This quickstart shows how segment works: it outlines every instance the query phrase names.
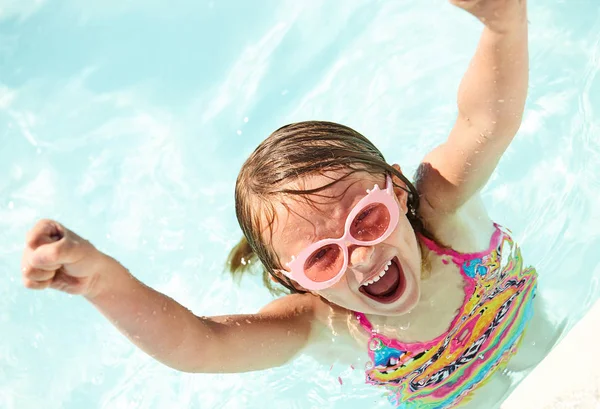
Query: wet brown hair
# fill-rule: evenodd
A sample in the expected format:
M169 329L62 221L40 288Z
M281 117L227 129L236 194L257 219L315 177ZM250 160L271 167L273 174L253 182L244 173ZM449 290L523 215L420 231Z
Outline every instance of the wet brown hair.
M354 173L359 172L397 176L406 186L398 186L408 193L407 205L408 209L407 217L415 231L429 238L434 239L425 229L418 213L419 197L415 187L401 172L387 163L382 153L365 137L351 128L335 123L319 121L308 121L287 125L275 131L257 147L243 165L237 179L235 190L235 203L236 215L244 236L229 254L228 267L234 278L238 278L250 269L258 269L262 274L264 283L273 294L292 293L300 292L288 278L280 276L274 272L283 268L272 247L264 240L262 233L271 228L275 220L275 201L289 195L299 195L309 203L314 202L310 197ZM344 176L325 185L312 190L290 189L290 183L303 177L323 173L329 171L342 171ZM285 288L275 287L271 277Z

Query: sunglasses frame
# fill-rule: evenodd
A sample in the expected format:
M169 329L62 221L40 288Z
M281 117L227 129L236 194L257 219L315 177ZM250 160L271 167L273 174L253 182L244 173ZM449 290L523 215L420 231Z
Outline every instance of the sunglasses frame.
M400 212L399 205L393 190L393 184L391 176L386 175L386 188L382 191L377 183L372 190L367 190L367 195L356 204L346 218L344 234L339 239L327 238L313 243L302 250L299 254L285 265L291 271L280 270L285 276L295 281L300 285L308 290L316 291L325 289L335 284L342 278L348 267L349 253L348 245L371 246L382 242L388 238L395 229L398 223ZM376 203L383 204L387 209L389 213L390 219L387 229L381 236L374 240L368 241L362 241L352 237L350 231L351 225L355 218L362 210L371 205ZM340 270L335 276L328 280L320 282L310 279L305 273L304 266L308 258L318 249L332 244L338 245L341 248L344 259L343 264Z

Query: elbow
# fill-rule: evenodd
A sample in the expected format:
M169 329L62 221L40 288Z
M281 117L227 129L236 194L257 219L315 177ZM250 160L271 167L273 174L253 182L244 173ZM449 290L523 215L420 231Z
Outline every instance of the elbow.
M162 354L159 356L152 356L164 365L179 372L196 374L205 373L215 373L220 371L223 361L219 359L221 356L210 348L210 345L199 344L192 344L173 348L168 354Z
M180 360L176 362L163 362L163 364L174 370L184 373L195 374L218 373L223 371L219 369L216 365L211 365L211 363L206 361L200 361L196 360Z
M522 124L523 120L523 111L522 110L515 112L504 112L494 117L493 121L494 121L492 129L496 131L497 133L511 136L512 138L518 132Z
M522 124L522 114L520 115L512 115L508 117L503 117L497 118L490 131L493 136L498 138L502 140L507 140L509 143L515 137L519 130Z
M520 129L523 121L523 114L522 113L503 113L484 115L469 116L462 114L459 115L459 120L466 124L468 128L475 130L480 136L480 142L489 142L495 140L506 140L511 141Z

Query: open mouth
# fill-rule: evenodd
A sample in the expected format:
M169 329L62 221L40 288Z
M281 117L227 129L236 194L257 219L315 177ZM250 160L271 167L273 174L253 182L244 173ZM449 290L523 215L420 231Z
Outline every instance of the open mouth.
M400 263L398 259L395 256L379 275L373 279L359 287L360 292L373 300L383 304L389 304L398 300L404 292L406 285L406 279Z

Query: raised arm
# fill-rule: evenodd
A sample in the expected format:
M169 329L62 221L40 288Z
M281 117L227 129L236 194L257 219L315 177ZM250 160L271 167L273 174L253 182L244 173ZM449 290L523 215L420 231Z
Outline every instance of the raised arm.
M417 184L425 206L437 213L452 213L456 211L485 185L520 126L528 90L528 37L526 0L452 0L451 3L463 8L480 19L485 25L477 50L461 83L458 94L458 118L447 140L426 156L418 171Z
M117 261L95 249L91 244L56 222L42 219L29 233L23 257L22 270L24 285L32 289L54 288L65 292L84 296L124 334L136 345L157 360L173 368L188 372L242 372L262 369L282 365L299 353L308 341L311 334L316 298L309 295L295 295L282 298L272 303L256 314L209 317L198 317L175 301L143 284L134 277Z

